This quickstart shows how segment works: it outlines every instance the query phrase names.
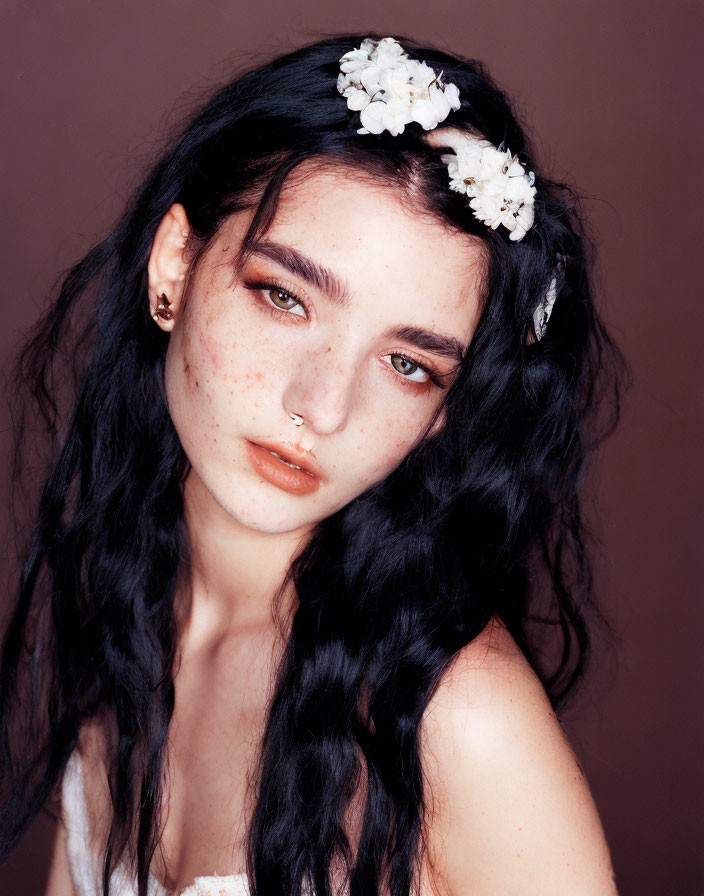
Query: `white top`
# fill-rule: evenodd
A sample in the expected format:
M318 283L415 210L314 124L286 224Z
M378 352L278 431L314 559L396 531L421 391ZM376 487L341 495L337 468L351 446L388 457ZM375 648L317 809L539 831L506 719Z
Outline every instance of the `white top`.
M76 896L102 896L101 879L102 875L97 857L90 848L90 828L83 779L83 769L77 748L68 759L62 783L62 795L61 814L67 833L67 850L70 869ZM230 875L214 875L196 877L193 883L181 891L177 896L250 896L247 876L243 873ZM111 896L137 896L136 875L130 879L125 862L121 861L111 874ZM169 896L169 892L150 871L148 889L148 896ZM417 892L412 888L411 893L417 896ZM304 885L304 890L311 895Z
M68 761L62 783L62 817L67 833L67 850L70 869L76 896L102 896L101 873L98 860L90 848L90 828L83 782L83 769L78 751L74 750ZM246 874L224 875L214 875L196 877L192 884L180 892L177 896L250 896ZM114 896L136 896L137 890L136 876L130 880L125 863L121 861L112 873L110 893ZM169 891L149 872L148 896L168 896Z

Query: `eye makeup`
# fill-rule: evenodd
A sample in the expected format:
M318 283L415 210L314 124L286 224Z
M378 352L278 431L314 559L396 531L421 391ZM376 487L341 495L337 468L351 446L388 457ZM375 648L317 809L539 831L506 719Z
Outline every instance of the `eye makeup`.
M288 318L297 318L308 319L309 309L305 299L293 287L271 280L244 280L245 287L256 296L260 307L277 319ZM395 380L403 386L420 391L426 391L433 386L443 390L448 387L442 380L452 375L453 371L443 374L423 362L418 358L405 351L385 353L384 358L396 357L405 360L427 374L428 379L424 381L412 380L395 369L393 365L385 364L385 369L389 369ZM280 295L293 300L305 311L305 315L299 314L291 310L277 307L271 300L261 296L266 292L274 292Z
M261 297L261 292L275 292L293 300L299 304L305 312L307 318L309 314L309 309L303 297L298 294L293 288L273 281L245 281L246 288L255 293L260 302L266 310L272 311L275 317L304 317L303 315L294 313L289 309L280 308L269 300Z
M431 384L441 389L447 388L442 381L442 377L446 376L428 366L412 356L404 350L404 351L386 353L383 358L391 358L395 357L407 361L427 374L428 379L422 382L417 380L412 380L409 376L405 376L392 365L384 365L397 374L397 378L400 378L402 384L417 388L427 387ZM410 372L415 373L415 370Z

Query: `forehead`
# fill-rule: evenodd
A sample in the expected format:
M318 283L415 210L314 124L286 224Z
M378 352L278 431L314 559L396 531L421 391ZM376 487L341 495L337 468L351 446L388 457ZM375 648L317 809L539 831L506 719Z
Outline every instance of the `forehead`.
M379 178L349 167L304 163L291 174L283 185L274 219L266 235L268 239L294 246L327 266L345 273L353 287L372 276L386 285L393 280L415 284L415 292L430 290L434 295L461 292L478 296L486 269L487 245L475 236L460 232L418 206L395 183L387 184Z

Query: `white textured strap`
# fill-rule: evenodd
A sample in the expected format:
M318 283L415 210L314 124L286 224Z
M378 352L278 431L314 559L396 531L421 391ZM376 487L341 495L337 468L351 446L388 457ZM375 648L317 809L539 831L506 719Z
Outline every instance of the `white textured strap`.
M98 866L98 859L91 850L91 832L83 779L83 768L77 748L70 757L66 766L62 783L62 819L67 831L67 853L76 896L102 896L101 871ZM220 876L215 874L206 876L196 877L194 882L181 892L180 896L250 896L246 875L242 874ZM121 861L112 873L110 887L111 896L136 896L136 879L129 879L125 866ZM167 891L154 876L149 874L148 896L167 896ZM313 889L305 885L304 892L311 895Z
M97 868L90 850L90 829L83 782L83 771L77 748L70 756L65 769L62 784L62 817L67 833L67 852L74 886L77 896L99 896L96 886L97 880Z
M91 849L91 829L86 800L81 759L76 748L67 762L62 783L62 817L67 833L67 853L76 896L102 896L102 870L99 866L98 857L94 855ZM112 873L110 888L111 896L134 896L136 889L135 882L129 880L123 865L119 864ZM161 896L159 887L154 887L155 881L150 881L150 896Z

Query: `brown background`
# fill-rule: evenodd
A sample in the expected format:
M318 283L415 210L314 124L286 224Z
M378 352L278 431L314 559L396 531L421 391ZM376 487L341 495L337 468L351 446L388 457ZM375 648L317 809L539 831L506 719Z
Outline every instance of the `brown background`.
M306 0L297 7L271 0L239 6L232 0L13 3L4 0L0 33L3 209L0 362L4 368L20 332L35 319L57 275L107 231L165 131L194 100L194 92L221 81L251 53L274 54L337 30L400 32L482 59L515 100L535 136L543 165L580 187L600 249L599 301L608 324L632 365L635 382L627 397L621 427L605 445L590 481L592 520L605 545L597 561L596 583L620 645L616 653L598 649L598 669L570 713L569 734L589 776L611 847L622 896L700 896L704 891L704 716L701 697L704 615L701 563L704 497L701 456L704 317L700 276L695 278L695 260L700 261L704 216L700 210L703 160L701 54L704 2L513 0L453 3L355 1L335 4ZM7 896L42 894L52 830L43 816L0 872L0 891ZM5 448L8 424L6 412L0 421Z

